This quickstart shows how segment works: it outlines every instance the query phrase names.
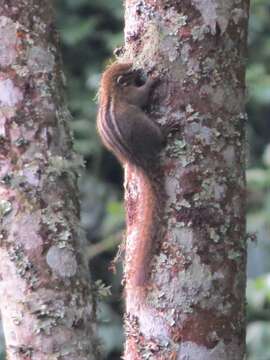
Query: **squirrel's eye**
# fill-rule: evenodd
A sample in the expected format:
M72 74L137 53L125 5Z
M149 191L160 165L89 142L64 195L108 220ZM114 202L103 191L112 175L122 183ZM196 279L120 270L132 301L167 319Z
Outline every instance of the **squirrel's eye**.
M122 75L120 75L116 80L117 84L118 84L122 86L126 86L127 84L125 77Z

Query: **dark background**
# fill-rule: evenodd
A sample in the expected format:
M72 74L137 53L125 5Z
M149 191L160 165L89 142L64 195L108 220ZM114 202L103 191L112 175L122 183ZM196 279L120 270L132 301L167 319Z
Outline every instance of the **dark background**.
M75 137L75 148L86 159L86 169L80 181L82 205L82 223L87 232L88 244L87 254L95 282L100 278L104 284L104 296L99 299L98 313L99 323L99 332L107 360L119 359L122 350L123 336L121 324L121 312L123 306L121 300L121 272L120 265L116 275L108 269L116 254L118 246L123 236L124 218L122 203L122 171L116 160L101 146L95 130L96 102L100 74L104 68L112 59L113 49L123 44L123 13L122 0L57 0L57 25L60 33L67 85L68 103L73 116L72 126ZM249 231L256 232L258 240L256 244L250 242L249 249L248 274L249 278L247 291L248 307L247 341L250 360L270 360L270 206L270 21L270 0L252 0L249 34L249 59L247 73L248 91L248 171L247 169L249 203L248 224ZM112 295L106 296L109 284Z

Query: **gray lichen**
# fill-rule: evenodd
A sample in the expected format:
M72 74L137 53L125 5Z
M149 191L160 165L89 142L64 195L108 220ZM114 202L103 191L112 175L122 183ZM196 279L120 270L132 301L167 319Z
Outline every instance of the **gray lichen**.
M27 285L32 289L35 287L38 281L37 273L35 268L33 264L29 259L22 245L18 244L9 248L8 253L10 261L14 263L15 265L16 271L19 276L26 281Z
M47 253L46 259L49 266L52 270L60 276L65 278L69 278L75 275L77 271L77 261L74 252L68 249L64 248L60 248L56 246L51 246Z
M241 349L239 349L239 345L236 343L229 343L225 344L223 341L219 341L214 348L208 348L204 346L199 345L194 342L186 341L181 344L179 351L179 355L178 360L188 360L186 359L194 360L192 359L209 360L239 360L239 353L241 353ZM187 352L189 354L188 359L186 356Z
M52 71L55 63L55 61L54 57L51 52L38 46L34 46L30 48L28 55L28 59L27 64L30 71L34 73L46 72L47 73Z
M14 86L13 82L9 79L5 79L7 80L0 80L0 106L5 107L12 107L14 106L23 99L23 97L22 93L19 88Z
M232 10L234 6L234 0L225 0L227 1L219 0L203 0L205 1L197 0L192 0L192 2L195 6L200 12L203 18L205 25L209 26L213 35L216 33L216 25L218 24L221 30L221 35L225 32L229 22Z
M17 55L16 49L16 45L17 37L16 38L17 26L15 22L14 22L9 18L5 16L0 16L0 65L3 67L7 66L13 63Z

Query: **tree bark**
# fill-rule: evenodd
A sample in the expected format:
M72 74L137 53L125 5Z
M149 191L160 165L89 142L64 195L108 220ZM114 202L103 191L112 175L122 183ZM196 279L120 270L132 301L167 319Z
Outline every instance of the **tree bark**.
M79 209L77 184L77 168L80 162L73 153L71 138L67 125L70 115L63 97L63 76L51 2L34 0L0 0L0 216L1 225L0 232L1 243L0 254L0 304L8 359L33 359L37 360L60 359L96 359L94 303L86 266L80 253Z
M162 155L161 162L164 183L160 193L165 189L163 213L163 220L158 224L160 233L166 228L166 233L155 247L150 264L151 276L144 301L139 300L129 282L130 261L135 255L137 238L135 234L140 218L132 215L139 213L142 179L132 170L126 173L126 203L128 210L128 221L126 255L126 333L125 360L147 359L242 360L245 354L245 294L246 272L245 195L245 64L249 0L193 0L189 1L163 0L125 0L125 44L124 61L132 61L137 68L143 68L161 80L153 98L151 116L161 124L178 121L180 131L169 137L167 146Z

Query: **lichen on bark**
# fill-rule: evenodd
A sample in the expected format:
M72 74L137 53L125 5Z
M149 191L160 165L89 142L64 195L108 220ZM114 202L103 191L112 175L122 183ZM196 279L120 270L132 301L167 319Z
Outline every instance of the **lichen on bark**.
M247 0L207 0L179 1L126 0L124 61L133 61L135 67L142 67L153 76L161 78L153 97L150 116L161 124L178 120L179 130L168 138L167 146L161 157L161 166L164 176L164 188L166 192L166 204L160 229L166 227L167 231L154 252L150 266L153 270L145 302L139 305L127 283L126 294L126 322L127 338L124 359L203 359L243 360L245 352L245 272L246 260L245 227L245 71L247 27L249 4ZM133 257L132 236L136 230L136 223L130 223L127 232L127 260ZM134 174L129 174L126 186L140 193L139 181ZM139 211L139 204L133 191L133 211ZM127 206L129 203L129 192L127 192Z
M50 2L41 2L36 0L10 1L1 0L0 5L0 197L0 304L6 344L7 355L9 359L28 359L39 360L56 359L97 360L97 348L95 338L95 320L93 295L87 269L81 253L77 176L81 162L72 150L71 136L67 123L70 117L63 95L63 77L57 37L55 29L53 11Z

